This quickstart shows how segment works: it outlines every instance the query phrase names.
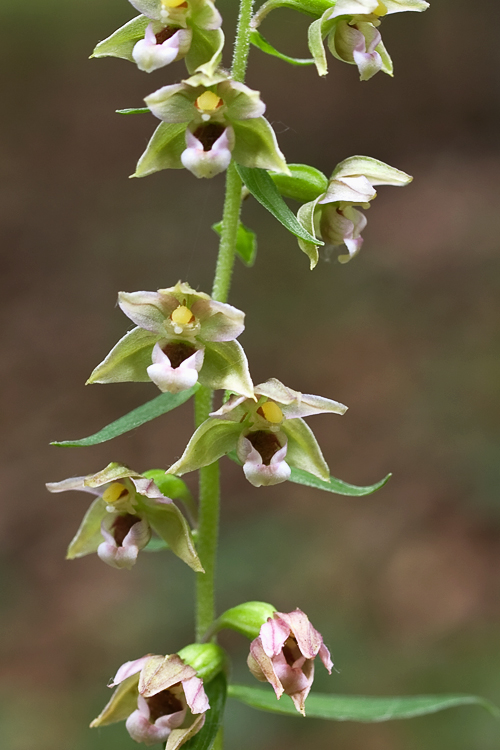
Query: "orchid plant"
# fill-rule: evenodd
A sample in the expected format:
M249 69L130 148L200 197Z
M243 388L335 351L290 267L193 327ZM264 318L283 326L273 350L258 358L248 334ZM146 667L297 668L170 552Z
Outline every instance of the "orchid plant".
M213 0L129 0L139 14L96 46L93 57L115 56L130 61L147 74L182 60L188 72L175 68L176 79L145 97L146 108L121 110L122 114L149 112L160 121L133 174L140 178L165 169L187 169L197 178L209 179L226 172L226 188L222 220L215 228L221 236L212 294L192 289L187 281L167 280L174 285L154 291L119 292L118 305L135 326L123 336L91 374L88 383L152 382L162 394L88 438L55 444L81 446L105 442L194 398L196 427L180 458L168 467L135 471L114 462L97 473L47 484L52 493L75 490L92 494L93 500L67 552L70 559L96 552L103 563L125 570L138 563L139 552L147 547L176 554L197 576L195 640L180 651L125 660L110 684L116 691L91 727L123 721L132 739L148 746L166 742L166 749L222 750L224 703L228 695L257 709L326 719L383 720L421 715L454 705L486 702L472 696L416 696L403 699L315 694L312 690L316 656L331 675L333 666L329 650L296 601L286 613L265 602L243 602L216 616L214 579L219 522L219 459L225 454L243 467L243 477L258 488L290 481L333 493L361 497L382 488L388 477L369 487L358 487L334 478L305 418L322 413L344 414L347 407L327 396L304 395L273 378L254 386L245 352L237 339L246 325L243 311L227 303L235 258L239 255L248 265L255 260L255 236L240 220L243 198L251 194L295 237L314 270L323 244L339 248L341 264L351 260L361 249L366 221L364 214L380 185L405 186L413 179L408 174L369 156L350 156L334 166L329 177L310 165L286 163L259 93L244 83L251 45L290 64L312 64L321 76L327 73L326 45L335 59L357 66L362 82L381 71L393 76L391 60L378 30L385 15L427 9L426 0L267 0L254 15L253 0L241 0L232 66L228 71L221 64L224 46L223 19ZM313 18L307 36L312 59L298 60L278 51L259 32L260 25L271 12L284 7ZM217 642L217 633L230 628L249 640L248 675L271 686L229 684L230 656ZM180 475L199 470L199 495L196 503ZM285 199L300 203L295 216ZM214 392L220 392L219 404L214 404Z

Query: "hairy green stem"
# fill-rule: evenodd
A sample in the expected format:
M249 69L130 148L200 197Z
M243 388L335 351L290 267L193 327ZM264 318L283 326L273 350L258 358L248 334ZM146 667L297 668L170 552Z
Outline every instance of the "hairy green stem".
M200 470L199 487L199 510L198 551L205 572L197 575L196 639L199 643L215 619L215 571L219 521L220 490L218 461ZM220 243L212 295L215 300L225 302L228 297L234 263L237 235L242 197L242 182L232 162L227 171L226 187ZM233 60L232 75L235 80L243 82L246 70L250 45L250 24L253 7L253 0L240 0L240 9ZM196 426L198 426L208 417L212 407L213 397L209 389L203 387L198 390L195 399Z

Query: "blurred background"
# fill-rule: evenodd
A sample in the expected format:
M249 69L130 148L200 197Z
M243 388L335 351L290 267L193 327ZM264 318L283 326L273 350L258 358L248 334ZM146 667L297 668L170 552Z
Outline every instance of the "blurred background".
M328 678L318 666L318 690L375 695L432 692L476 692L500 703L500 521L498 453L500 404L499 101L498 3L491 1L436 0L425 14L406 13L385 18L381 32L396 66L393 81L381 73L368 83L359 83L356 68L329 58L330 74L320 81L313 68L294 68L254 50L247 83L260 90L288 161L309 163L329 173L339 160L358 153L378 157L416 177L406 190L382 186L371 210L361 255L344 267L327 250L314 273L292 237L250 198L242 219L259 234L259 252L254 268L236 267L230 301L247 312L247 327L242 337L256 383L273 376L304 392L320 393L350 405L345 417L316 417L313 426L335 477L366 485L393 471L391 483L374 496L353 500L289 484L257 491L226 458L219 574L219 609L250 599L270 600L280 609L304 608L329 645L339 672ZM193 575L169 554L143 554L131 573L110 569L93 557L65 563L65 550L89 502L82 494L49 496L43 483L98 470L114 459L140 470L168 467L182 451L191 432L191 404L101 447L74 449L49 448L49 440L84 437L158 394L151 384L83 387L89 373L130 325L115 304L118 290L157 289L182 280L209 291L218 244L210 226L221 217L223 177L201 182L185 171L163 172L144 180L127 180L155 125L153 117L119 117L114 110L141 105L144 95L185 75L182 62L148 76L123 60L87 60L95 44L135 14L127 1L0 0L2 106L0 205L2 304L2 511L0 529L1 620L0 735L6 750L126 750L135 746L122 725L92 731L86 728L110 695L105 684L121 663L147 653L175 652L193 638ZM498 747L499 724L478 708L466 708L430 717L378 725L337 724L263 715L231 701L228 707L227 750L328 750L493 750ZM281 10L266 20L262 32L283 51L306 57L307 18ZM253 683L244 666L247 644L237 637L224 637L235 658L235 678ZM232 39L237 1L219 0L228 39Z

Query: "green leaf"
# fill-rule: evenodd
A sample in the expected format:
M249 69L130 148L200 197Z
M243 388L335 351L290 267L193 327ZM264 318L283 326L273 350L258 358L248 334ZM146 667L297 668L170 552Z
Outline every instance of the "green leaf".
M319 170L311 166L303 164L289 164L290 175L280 174L270 174L281 195L298 201L302 203L314 201L327 190L328 184L328 178Z
M314 59L306 58L294 58L280 52L275 48L254 28L250 33L250 40L253 45L265 53L278 58L290 64L297 66L307 66L315 63Z
M450 708L471 705L482 706L498 717L500 713L497 708L487 700L474 695L427 695L384 697L330 695L324 694L310 694L306 701L306 715L310 718L319 718L340 721L351 721L368 723L411 718L431 714ZM256 709L293 716L299 716L290 698L285 695L278 702L274 693L270 690L239 685L230 685L228 691L228 695Z
M142 107L140 108L129 108L125 109L117 110L115 112L122 115L130 115L151 113L148 107Z
M268 13L277 8L288 8L313 17L320 17L326 10L331 8L334 4L334 0L270 0L262 5L254 16L252 22L252 26L257 27Z
M257 200L286 228L297 237L316 245L325 243L318 240L307 232L284 201L269 174L264 169L250 168L237 164L236 167L241 178L248 189Z
M359 497L371 494L381 488L388 482L393 474L389 474L379 482L373 485L363 487L350 484L342 481L331 476L329 481L324 481L303 470L292 467L290 481L306 486L334 493L348 496Z
M96 445L113 439L138 427L172 410L181 405L191 398L199 387L198 383L192 388L177 394L165 393L160 395L113 422L91 436L77 440L55 441L50 444L59 447L83 447Z
M127 23L105 39L97 44L90 58L97 58L111 56L129 60L133 62L132 52L135 45L138 41L144 38L146 28L151 21L150 19L143 15L139 15Z
M238 227L236 245L236 252L237 254L246 266L251 267L254 265L256 259L257 249L257 241L256 234L251 230L246 227L240 222ZM212 229L220 236L222 231L222 221L212 225Z
M225 676L221 671L212 681L205 685L205 689L210 705L210 709L207 713L203 728L183 746L184 750L210 750L214 745L217 735L222 724L223 717L227 693L227 684Z

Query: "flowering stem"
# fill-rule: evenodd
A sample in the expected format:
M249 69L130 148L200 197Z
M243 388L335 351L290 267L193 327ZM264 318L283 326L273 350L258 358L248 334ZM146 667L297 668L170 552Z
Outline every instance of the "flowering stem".
M199 510L198 551L205 573L197 574L196 636L199 643L215 620L215 566L218 536L220 494L218 461L200 470L199 487ZM235 256L236 243L242 199L242 183L235 166L232 162L227 172L221 236L212 294L216 301L227 302ZM250 45L250 24L253 7L253 0L240 0L240 9L233 60L232 75L235 80L243 82L246 70ZM195 399L195 413L197 426L207 419L212 408L213 395L209 389L203 387L198 390Z

